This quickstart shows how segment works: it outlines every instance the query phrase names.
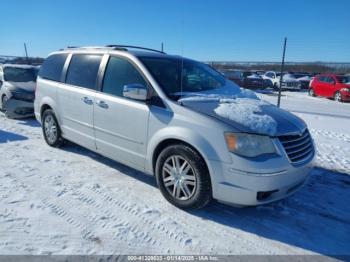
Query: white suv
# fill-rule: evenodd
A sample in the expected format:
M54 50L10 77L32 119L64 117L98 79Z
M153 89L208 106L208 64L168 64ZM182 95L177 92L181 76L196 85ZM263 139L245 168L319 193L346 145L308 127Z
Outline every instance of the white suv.
M299 80L297 79L291 74L286 73L286 74L283 75L282 89L295 90L301 90L301 85ZM268 71L261 77L266 80L270 80L274 89L276 90L279 89L280 85L280 83L281 73L272 71Z
M201 208L213 198L222 202L239 205L257 205L283 198L293 193L305 183L314 157L314 144L304 122L290 113L258 99L253 92L242 89L205 64L177 56L171 56L155 50L137 51L135 47L121 46L110 46L98 48L70 48L52 53L45 61L38 75L35 102L35 116L42 124L44 137L48 145L56 147L61 146L66 139L127 165L150 174L155 174L158 185L165 198L173 204L181 208Z

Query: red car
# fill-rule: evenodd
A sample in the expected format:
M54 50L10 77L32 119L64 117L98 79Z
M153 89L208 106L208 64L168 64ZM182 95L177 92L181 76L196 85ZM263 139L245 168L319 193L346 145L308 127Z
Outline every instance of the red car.
M319 96L331 98L334 98L335 101L350 101L350 81L349 77L333 74L319 74L313 79L309 89L309 95L314 96Z

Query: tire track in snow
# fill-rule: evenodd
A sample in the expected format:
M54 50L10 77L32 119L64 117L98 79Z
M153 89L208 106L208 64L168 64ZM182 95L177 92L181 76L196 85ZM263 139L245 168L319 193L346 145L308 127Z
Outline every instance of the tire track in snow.
M148 209L147 207L129 206L119 201L115 201L111 198L103 198L103 196L95 193L96 198L93 198L87 194L94 194L93 190L86 192L72 188L66 185L62 185L67 192L60 196L61 192L56 192L54 197L50 197L53 193L45 188L39 187L32 184L33 188L36 188L45 207L50 209L52 213L61 218L75 229L80 231L84 239L92 240L100 238L98 232L111 232L116 229L120 229L106 237L110 240L116 240L126 242L130 245L135 245L135 243L142 246L149 247L155 246L162 247L163 243L157 239L160 234L167 237L167 245L177 250L180 250L190 243L188 235L184 232L179 232L168 230L163 226L158 225L151 219L147 218L146 214L142 214L140 210ZM30 184L30 181L25 181L13 175L11 177L15 183ZM49 178L42 184L45 185L51 182ZM119 215L124 218L129 218L128 221L118 217ZM92 207L94 211L92 215L91 211ZM109 204L114 204L112 208ZM47 179L52 176L46 176ZM114 210L113 214L110 210Z
M350 142L350 135L349 135L342 133L327 130L317 129L310 129L311 134L316 137L320 135L323 136L333 139L339 140L345 142Z

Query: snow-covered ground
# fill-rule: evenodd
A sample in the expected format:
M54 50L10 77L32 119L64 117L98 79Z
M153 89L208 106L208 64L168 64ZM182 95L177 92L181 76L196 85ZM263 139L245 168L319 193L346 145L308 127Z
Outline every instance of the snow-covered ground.
M0 116L0 254L270 254L316 254L339 255L350 254L350 104L339 104L326 99L308 97L305 93L284 92L282 99L282 107L294 112L307 122L317 145L318 151L314 169L306 186L290 198L271 204L259 207L238 209L215 203L202 210L187 212L177 209L164 200L157 188L153 178L72 144L60 149L49 148L44 142L39 124L33 119L21 120L11 120ZM275 103L277 99L275 93L258 94L268 101Z

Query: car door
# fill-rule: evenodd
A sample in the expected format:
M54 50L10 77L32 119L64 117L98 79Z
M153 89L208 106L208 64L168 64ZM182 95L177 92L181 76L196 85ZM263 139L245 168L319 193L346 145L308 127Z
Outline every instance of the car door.
M68 139L74 142L92 150L96 150L93 123L93 119L94 101L97 84L97 77L101 61L102 55L98 54L73 54L70 60L69 66L66 74L65 83L59 85L57 95L59 104L58 109L60 110L59 114L61 122L61 126L64 136Z
M104 71L104 77L101 84L101 90L96 95L95 100L94 123L97 151L111 158L136 168L143 169L145 161L148 123L149 113L149 106L143 101L139 101L126 98L122 95L125 86L134 84L141 85L145 88L149 85L142 74L137 68L134 63L125 58L116 56L110 56Z
M326 91L325 91L327 87L326 76L319 76L313 84L313 87L314 85L316 95L321 96L326 96Z
M333 97L335 92L336 92L336 79L332 76L328 76L326 80L327 82L325 86L325 96L329 97Z

